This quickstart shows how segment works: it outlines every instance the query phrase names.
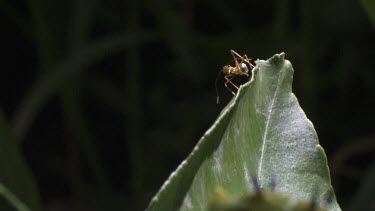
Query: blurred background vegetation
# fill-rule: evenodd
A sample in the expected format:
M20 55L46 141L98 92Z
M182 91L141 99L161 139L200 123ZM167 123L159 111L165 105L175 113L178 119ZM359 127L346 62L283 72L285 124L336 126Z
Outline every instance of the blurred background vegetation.
M0 11L2 63L0 81L0 188L11 191L31 208L49 211L74 210L143 210L167 177L189 153L232 96L223 86L223 81L219 82L220 104L216 106L215 79L221 68L231 60L230 48L256 59L266 59L277 53L284 52L295 68L294 91L307 115L314 124L328 157L333 185L340 205L345 210L375 210L375 176L375 122L375 4L373 0L352 1L328 0L239 1L207 0L203 1L185 0L170 1L134 0L123 1L75 0L68 1L28 0L0 0ZM2 197L0 207L9 206Z

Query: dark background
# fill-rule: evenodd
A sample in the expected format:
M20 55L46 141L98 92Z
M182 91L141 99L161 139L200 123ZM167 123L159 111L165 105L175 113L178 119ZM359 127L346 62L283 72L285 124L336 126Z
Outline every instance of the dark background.
M374 128L375 110L375 30L360 1L325 0L241 1L206 0L151 1L83 0L60 1L36 0L22 1L1 0L0 14L2 63L0 79L0 108L11 123L13 133L37 181L44 209L48 211L65 210L143 210L167 177L189 153L232 96L223 86L223 80L219 81L220 104L216 106L215 81L218 71L231 60L230 48L256 59L267 59L277 53L284 52L295 68L294 91L307 115L313 122L328 157L332 180L338 201L343 210L355 209L359 201L369 209L375 209L374 199L361 201L362 191L375 191L363 183L374 168L375 137Z

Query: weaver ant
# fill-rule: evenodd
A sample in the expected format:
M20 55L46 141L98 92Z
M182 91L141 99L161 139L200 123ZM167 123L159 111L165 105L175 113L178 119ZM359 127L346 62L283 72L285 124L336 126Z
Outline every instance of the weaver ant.
M226 65L225 65L219 73L217 79L216 77L215 85L217 97L217 105L219 102L219 97L217 87L217 83L220 73L223 73L226 81L224 85L234 96L235 92L228 87L228 83L229 83L238 90L238 86L237 86L231 81L235 76L240 75L244 75L248 77L249 75L249 66L251 69L254 68L254 65L250 63L251 59L252 58L248 58L246 54L242 56L233 50L230 50L231 53L234 59L235 65L236 66Z

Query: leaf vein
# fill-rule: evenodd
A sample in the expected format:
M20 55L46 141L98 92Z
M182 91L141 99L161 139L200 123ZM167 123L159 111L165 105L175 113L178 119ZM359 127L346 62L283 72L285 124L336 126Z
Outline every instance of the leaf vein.
M280 83L280 73L279 73L277 85L274 95L272 98L271 104L268 116L267 117L264 135L263 137L262 144L261 155L258 168L258 172L257 179L259 183L259 184L262 188L262 180L260 180L264 178L261 178L263 174L262 173L264 156L265 152L267 136L268 134L269 124L274 107L275 102L279 91Z

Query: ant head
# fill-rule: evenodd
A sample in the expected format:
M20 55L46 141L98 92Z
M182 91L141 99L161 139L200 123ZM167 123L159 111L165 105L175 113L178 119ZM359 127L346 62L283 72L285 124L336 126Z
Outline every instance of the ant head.
M249 68L248 67L245 63L242 63L240 64L241 72L246 73L250 72L249 71Z

